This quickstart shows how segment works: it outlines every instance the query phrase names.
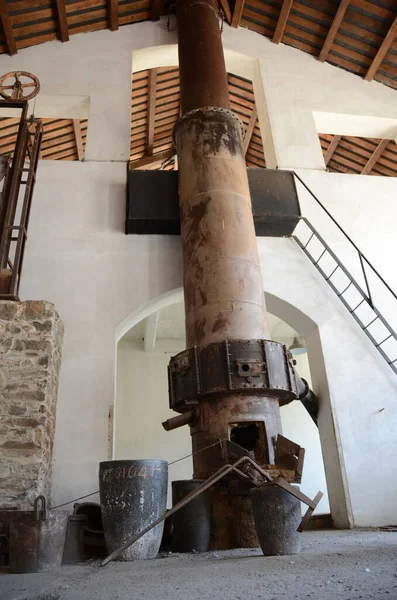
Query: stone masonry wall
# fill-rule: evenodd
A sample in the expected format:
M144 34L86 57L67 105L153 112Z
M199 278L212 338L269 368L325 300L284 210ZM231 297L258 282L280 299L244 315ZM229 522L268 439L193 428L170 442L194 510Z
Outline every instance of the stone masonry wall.
M63 335L63 325L52 303L41 301L10 302L0 300L0 507L13 506L30 510L34 498L41 493L50 499L51 485L51 467L56 415L56 404Z

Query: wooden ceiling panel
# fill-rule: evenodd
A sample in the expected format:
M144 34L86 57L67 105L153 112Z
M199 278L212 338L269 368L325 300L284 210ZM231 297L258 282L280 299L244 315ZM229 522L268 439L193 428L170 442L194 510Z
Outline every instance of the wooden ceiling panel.
M367 138L347 136L336 136L328 134L320 134L320 143L328 170L334 172L355 174L388 176L397 177L397 146L393 140L384 140L372 138Z
M276 43L283 42L367 79L373 79L397 89L397 1L391 0L300 0L220 0L219 5L233 26L241 25L272 39ZM152 19L156 20L167 11L171 0L66 0L0 0L2 28L0 34L0 53L8 52L14 55L19 49L57 39L67 41L70 35L106 28L116 31L119 26ZM166 90L175 83L175 76L170 69L163 69L158 89Z
M147 168L151 169L168 168L174 168L170 164L175 153L172 141L172 134L174 126L180 115L179 69L167 67L153 70L151 74L147 71L134 74L132 80L131 123L131 135L130 154L131 168ZM232 108L242 121L247 133L247 138L245 142L247 166L258 167L265 167L265 161L261 136L256 111L252 82L229 73L228 78L230 98ZM149 79L153 77L153 71L156 71L156 84L153 97L153 90L149 92ZM153 122L149 116L149 106L154 107L154 115ZM152 121L153 133L149 137L149 125ZM151 138L153 134L153 145L148 144Z
M48 119L42 119L43 125L43 137L40 155L40 159L57 160L84 160L84 155L87 131L87 120L57 119ZM0 118L0 154L12 154L15 147L18 129L19 119L13 118Z

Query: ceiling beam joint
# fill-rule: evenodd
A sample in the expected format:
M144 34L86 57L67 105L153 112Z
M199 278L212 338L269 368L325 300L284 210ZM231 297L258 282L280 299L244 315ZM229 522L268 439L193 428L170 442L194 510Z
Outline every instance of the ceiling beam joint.
M319 61L324 62L327 58L339 28L343 20L348 7L351 0L341 0L338 8L330 28L319 56Z
M274 43L279 44L282 39L292 6L294 0L283 0L283 2L277 24L272 40Z
M369 175L372 170L378 161L381 157L384 151L388 145L390 140L386 139L382 139L379 143L377 147L369 159L365 166L361 172L361 174Z
M341 135L334 135L333 138L330 143L324 157L325 165L327 166L331 159L342 137Z
M249 147L254 130L256 125L257 119L257 111L256 106L254 106L250 119L245 135L244 140L244 155L246 155Z
M154 21L159 21L161 16L164 12L164 0L152 0L151 7L151 20Z
M372 80L390 48L394 40L397 35L397 16L393 22L390 28L374 58L365 76L365 80L370 81Z
M235 6L232 18L232 27L238 28L240 24L241 19L245 3L245 0L236 0L235 5Z
M4 0L0 0L0 18L5 39L7 46L8 52L11 56L17 54L18 51L11 21L9 11L9 4Z
M113 31L117 31L119 27L119 11L118 0L108 0L108 25L110 30Z
M65 0L56 0L56 9L57 13L58 27L59 37L62 42L66 42L69 41L69 31L68 26L66 9Z
M84 160L84 148L82 136L81 131L81 127L80 120L78 119L73 119L73 127L75 139L76 147L79 162Z

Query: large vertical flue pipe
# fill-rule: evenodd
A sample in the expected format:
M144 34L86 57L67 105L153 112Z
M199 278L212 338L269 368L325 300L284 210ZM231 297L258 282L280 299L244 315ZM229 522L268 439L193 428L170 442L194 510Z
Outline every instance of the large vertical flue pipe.
M180 0L177 4L177 14L182 117L176 125L174 137L178 155L181 223L184 263L184 286L187 348L225 340L269 339L262 278L257 248L243 145L243 132L240 120L231 112L226 72L216 0ZM279 407L277 398L256 396L237 396L232 393L215 400L200 402L201 416L199 422L191 427L193 451L198 451L215 441L229 436L229 427L232 420L265 422L265 462L274 462L273 440L281 430ZM200 453L194 456L194 477L205 477L221 465L222 457L214 451Z

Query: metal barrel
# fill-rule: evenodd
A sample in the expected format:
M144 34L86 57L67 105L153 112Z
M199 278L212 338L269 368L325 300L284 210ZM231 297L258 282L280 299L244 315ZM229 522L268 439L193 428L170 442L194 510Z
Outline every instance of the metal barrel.
M207 490L194 499L188 504L182 508L172 516L173 522L172 550L175 552L204 552L208 550L210 541L211 517L209 494ZM203 480L179 480L172 482L172 501L173 505L177 504L183 498L202 484Z
M284 490L275 485L268 485L261 488L255 488L251 489L250 494L254 517L255 525L261 548L265 556L284 555L298 554L300 550L301 539L297 529L301 521L301 505L299 500Z
M166 461L141 459L143 460L120 460L101 462L99 472L100 499L103 525L107 549L110 553L120 547L130 538L142 530L161 515L166 508L168 477L168 465ZM128 561L155 558L159 550L164 524L160 523L125 551L118 559Z
M10 534L9 545L10 565L12 573L31 573L60 567L62 559L68 520L69 511L55 511L47 512L44 520L38 519L35 511L13 511L10 515Z

